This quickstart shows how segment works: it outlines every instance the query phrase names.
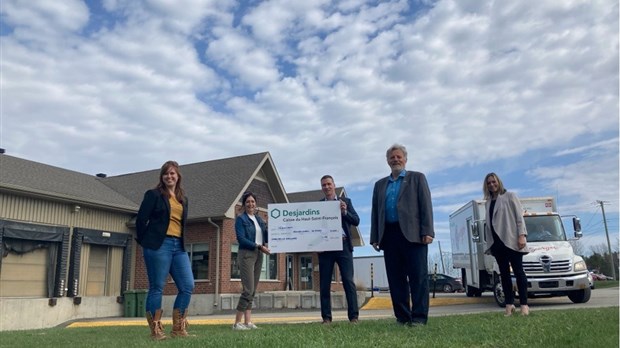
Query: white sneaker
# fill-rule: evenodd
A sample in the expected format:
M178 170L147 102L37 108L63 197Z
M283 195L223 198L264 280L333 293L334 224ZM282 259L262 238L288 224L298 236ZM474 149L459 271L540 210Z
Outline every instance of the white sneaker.
M251 329L245 326L245 325L240 322L239 323L235 323L232 328L234 330L248 330Z
M244 324L247 329L258 329L258 327L254 324L252 322L248 322L250 323Z

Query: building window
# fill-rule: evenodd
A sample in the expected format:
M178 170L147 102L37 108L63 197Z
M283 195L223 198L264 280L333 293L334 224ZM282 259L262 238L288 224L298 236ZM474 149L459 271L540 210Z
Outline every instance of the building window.
M196 244L191 244L186 246L191 262L191 266L193 275L195 280L205 280L209 279L209 245L206 243L198 243Z
M263 254L263 261L261 273L261 279L277 280L277 255L273 254L269 255Z
M276 254L268 255L262 253L263 260L261 270L261 274L260 279L266 279L273 280L277 279L278 272L277 256ZM238 244L231 244L231 279L240 279L240 271L238 261L238 252L239 248Z
M238 244L232 244L231 247L231 279L240 279L240 271L238 263L238 251L239 247Z

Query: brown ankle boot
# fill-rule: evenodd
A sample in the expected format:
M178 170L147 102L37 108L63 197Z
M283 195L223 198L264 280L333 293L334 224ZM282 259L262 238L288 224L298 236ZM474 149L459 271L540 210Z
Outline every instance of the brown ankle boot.
M187 319L187 314L188 310L186 309L182 315L179 309L173 309L173 326L171 334L172 337L184 337L195 336L188 334L186 329L189 325Z
M146 317L150 328L151 334L151 338L155 340L163 340L167 338L164 333L163 326L161 322L162 310L158 309L153 316L150 312L146 312Z

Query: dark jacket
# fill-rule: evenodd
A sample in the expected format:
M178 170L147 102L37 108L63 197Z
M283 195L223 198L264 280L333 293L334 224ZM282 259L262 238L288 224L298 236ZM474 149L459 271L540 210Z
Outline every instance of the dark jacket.
M236 217L235 224L235 230L240 249L253 250L257 250L256 239L256 229L254 223L245 212ZM263 245L268 244L268 236L267 225L257 213L255 217L260 226L262 231L263 241Z
M137 237L136 240L142 247L155 250L159 249L164 241L170 220L170 204L168 198L161 193L158 189L151 189L146 192L140 206L136 220ZM184 234L188 211L188 202L187 197L183 197L183 210L181 224L181 232L182 245L184 245Z
M342 214L341 219L342 228L345 234L346 238L346 243L348 246L350 251L353 251L353 247L350 230L351 225L355 226L359 226L360 219L358 215L353 206L352 202L349 198L345 197L338 197L339 200L343 200L347 206L347 210L346 214ZM321 201L325 201L324 197Z
M433 213L431 195L425 175L423 173L412 171L407 171L401 185L397 203L397 207L399 223L402 233L408 241L415 243L422 243L422 237L427 235L435 238L433 219ZM381 243L384 234L385 226L385 209L386 191L389 180L389 176L376 182L373 192L372 202L370 238L370 243Z

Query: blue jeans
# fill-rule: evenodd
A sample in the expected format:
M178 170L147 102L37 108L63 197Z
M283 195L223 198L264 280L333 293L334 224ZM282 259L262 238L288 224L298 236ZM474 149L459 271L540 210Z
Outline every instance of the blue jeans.
M183 314L189 305L194 286L194 280L189 256L181 244L181 239L176 238L166 237L160 248L156 250L143 248L143 253L149 284L149 290L147 295L145 308L148 313L155 314L156 310L161 309L163 292L169 273L177 286L178 293L174 303L174 309L179 309Z

